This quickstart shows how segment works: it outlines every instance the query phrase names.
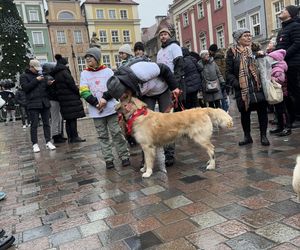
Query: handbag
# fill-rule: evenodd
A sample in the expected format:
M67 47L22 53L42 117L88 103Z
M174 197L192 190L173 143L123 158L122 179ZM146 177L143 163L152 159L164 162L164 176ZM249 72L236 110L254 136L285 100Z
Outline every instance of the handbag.
M277 104L283 101L283 95L282 86L278 83L272 79L272 80L267 83L264 90L266 99L269 104L274 105L272 104Z
M219 91L219 82L218 80L214 80L212 81L206 80L206 85L205 92L208 93L214 93Z
M0 95L0 109L4 106L6 102L5 101Z

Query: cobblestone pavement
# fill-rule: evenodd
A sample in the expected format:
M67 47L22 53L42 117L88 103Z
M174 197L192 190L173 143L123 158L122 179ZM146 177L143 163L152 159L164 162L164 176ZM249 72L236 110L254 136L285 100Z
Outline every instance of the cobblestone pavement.
M218 249L222 250L233 249L300 249L300 205L296 203L291 184L291 178L296 156L300 151L300 129L295 129L292 135L286 138L270 137L271 147L260 146L257 121L255 112L252 126L254 143L250 146L240 147L236 144L242 135L238 117L235 116L235 128L228 131L215 131L213 139L216 149L217 169L213 171L202 171L208 159L204 150L193 144L187 139L177 142L176 155L176 165L165 174L157 170L150 179L142 179L139 170L141 157L138 148L132 149L132 167L122 168L119 159L115 161L117 167L113 170L106 170L99 149L98 141L92 121L88 119L79 121L80 135L88 140L84 143L59 145L56 151L48 152L41 142L41 153L33 154L30 143L29 130L23 130L19 122L9 126L0 125L0 190L7 192L7 199L0 202L0 227L16 235L16 245L12 249L119 249ZM41 126L39 137L43 138Z

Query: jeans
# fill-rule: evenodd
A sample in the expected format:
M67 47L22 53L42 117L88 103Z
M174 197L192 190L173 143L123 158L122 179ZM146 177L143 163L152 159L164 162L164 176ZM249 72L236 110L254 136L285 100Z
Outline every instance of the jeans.
M30 123L29 120L29 116L28 111L26 106L20 106L20 112L22 123L22 125L25 125ZM26 120L27 118L27 122Z
M31 131L31 138L32 144L36 144L38 142L37 131L39 120L39 115L41 115L43 126L44 136L46 143L50 141L51 140L50 125L49 121L50 115L50 108L45 108L41 109L32 109L28 110L30 118L31 128L30 133Z

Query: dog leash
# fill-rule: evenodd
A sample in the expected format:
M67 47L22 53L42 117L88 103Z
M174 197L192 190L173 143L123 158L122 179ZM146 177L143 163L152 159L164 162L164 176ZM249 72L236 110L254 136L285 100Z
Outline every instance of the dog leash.
M177 95L174 93L172 93L172 103L168 106L164 112L164 113L168 113L172 111L170 110L174 109L172 108L177 109L179 106L183 112L185 109L183 103L182 103L180 99L179 101L179 97L181 93L178 95Z

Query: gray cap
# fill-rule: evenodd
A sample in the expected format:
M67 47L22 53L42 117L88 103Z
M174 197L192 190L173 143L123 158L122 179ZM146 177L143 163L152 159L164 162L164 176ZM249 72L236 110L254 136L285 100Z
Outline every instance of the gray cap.
M246 28L242 28L240 29L239 29L235 31L234 31L232 35L235 41L238 42L238 41L243 34L246 33L250 33L250 30Z
M101 59L101 51L100 49L96 47L91 47L93 48L89 48L86 52L85 57L88 55L89 55L95 58L98 63L100 63Z
M109 78L107 82L107 86L108 92L113 98L118 99L123 95L127 88L126 87L126 86L121 83L118 77L114 76L113 76Z

